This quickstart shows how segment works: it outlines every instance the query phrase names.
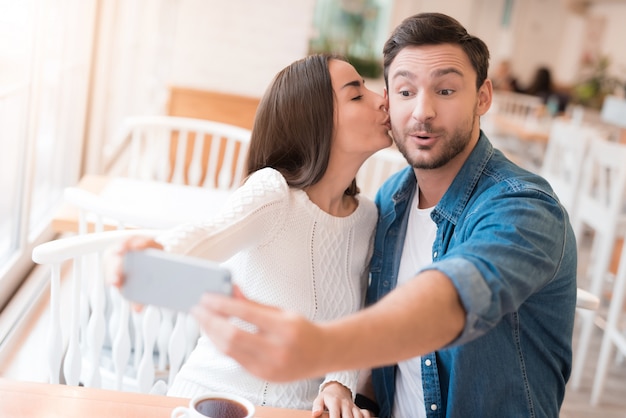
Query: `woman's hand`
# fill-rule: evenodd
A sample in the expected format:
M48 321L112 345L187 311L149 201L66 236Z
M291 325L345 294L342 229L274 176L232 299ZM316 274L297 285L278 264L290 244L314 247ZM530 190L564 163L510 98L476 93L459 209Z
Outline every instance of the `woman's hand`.
M362 410L354 404L352 394L350 390L338 382L331 382L326 384L313 403L312 414L313 417L321 417L326 409L330 418L371 418L371 414L366 410Z
M163 246L151 238L140 236L134 236L123 242L112 251L109 262L112 268L112 274L108 276L107 283L120 289L123 284L125 279L123 271L123 262L125 254L130 251L141 251L149 248L153 248L162 250Z
M105 262L109 269L105 275L105 279L108 285L109 285L119 288L124 284L125 278L123 270L123 262L126 252L131 251L140 251L150 248L163 249L163 246L151 238L140 236L135 236L130 238L108 251L105 257ZM132 304L133 310L137 311L141 311L144 306L137 304Z

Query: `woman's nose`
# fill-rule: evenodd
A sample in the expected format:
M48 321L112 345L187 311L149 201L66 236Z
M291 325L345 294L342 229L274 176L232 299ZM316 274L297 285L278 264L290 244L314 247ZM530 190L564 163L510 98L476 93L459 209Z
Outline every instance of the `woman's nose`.
M382 96L378 95L377 95L379 98L379 109L383 110L388 113L389 105L388 99Z

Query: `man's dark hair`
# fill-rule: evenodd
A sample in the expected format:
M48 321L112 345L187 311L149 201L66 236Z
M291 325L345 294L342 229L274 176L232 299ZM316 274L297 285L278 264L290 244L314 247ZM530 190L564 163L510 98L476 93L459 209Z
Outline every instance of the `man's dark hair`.
M459 45L467 55L477 75L476 86L478 90L488 76L489 56L489 50L485 43L480 39L469 34L465 28L454 18L440 13L421 13L407 18L395 29L383 47L384 63L384 76L385 82L388 88L388 73L389 67L399 52L407 46L414 46L448 44Z

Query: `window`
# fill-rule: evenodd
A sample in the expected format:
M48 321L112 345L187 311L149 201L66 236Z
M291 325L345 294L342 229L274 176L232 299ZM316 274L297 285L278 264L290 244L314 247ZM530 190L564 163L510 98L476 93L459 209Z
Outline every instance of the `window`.
M30 263L31 248L46 235L50 239L49 221L61 197L63 188L77 179L81 164L97 1L81 0L0 0L0 150L0 187L3 197L0 201L0 307L4 305L19 283Z

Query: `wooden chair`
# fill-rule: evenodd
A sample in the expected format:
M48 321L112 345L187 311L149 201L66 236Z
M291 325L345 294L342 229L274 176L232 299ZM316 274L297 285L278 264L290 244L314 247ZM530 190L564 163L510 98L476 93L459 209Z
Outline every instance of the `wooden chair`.
M167 114L171 116L177 116L209 120L237 126L252 130L253 125L257 108L261 98L230 93L201 89L179 86L170 86L168 95Z
M232 125L201 119L158 115L129 117L125 120L121 135L130 138L130 152L127 175L131 177L222 189L232 189L239 186L245 174L245 164L250 137L250 130Z
M47 350L50 382L148 393L156 387L155 383L161 381L170 383L193 346L194 340L190 335L197 337L197 326L186 314L169 312L149 305L133 316L129 303L121 297L117 289L106 285L105 275L111 273L106 254L116 244L132 235L155 236L158 230L118 230L78 235L41 244L33 250L32 258L36 263L49 266L51 271L50 298L50 324ZM67 286L62 286L62 277L67 277Z
M586 273L589 279L589 292L601 300L606 293L616 297L611 270L611 261L616 245L626 234L626 156L626 145L597 138L590 141L588 150L581 173L582 179L576 200L576 214L573 224L574 232L580 245L587 232L592 232L593 242L591 247L590 258ZM596 311L581 312L581 331L575 354L572 375L572 385L575 390L579 387L581 380L591 336L596 318Z

